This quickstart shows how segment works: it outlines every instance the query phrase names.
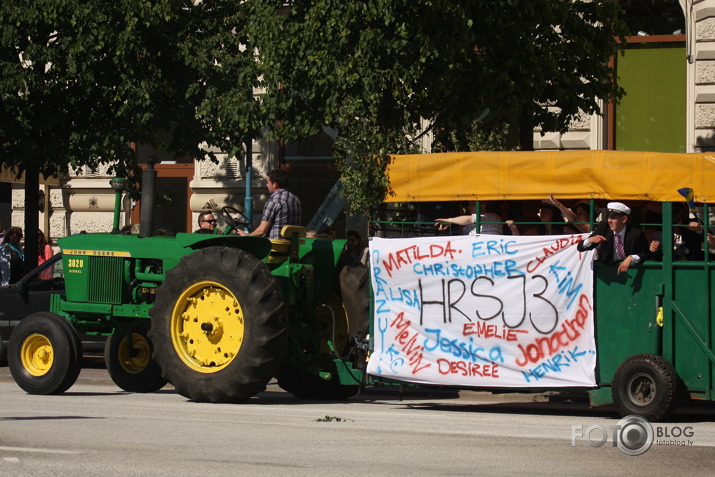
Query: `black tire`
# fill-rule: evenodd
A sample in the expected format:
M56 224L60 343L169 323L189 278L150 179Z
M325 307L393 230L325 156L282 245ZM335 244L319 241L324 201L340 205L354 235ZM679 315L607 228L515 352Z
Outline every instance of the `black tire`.
M349 324L347 314L343 302L336 294L331 292L327 299L317 307L315 315L322 331L320 334L320 354L330 354L331 350L328 344L328 340L331 340L336 351L340 355L346 353L350 346L349 329Z
M635 415L643 417L653 422L667 418L675 409L680 392L680 381L672 365L662 357L654 354L640 354L631 357L624 361L615 373L612 388L612 395L617 408L621 416Z
M129 335L117 334L108 337L105 346L105 364L110 377L117 386L126 391L139 393L154 392L164 387L166 381L162 376L161 369L151 356L153 349L150 342L143 331L135 330L131 337L131 349L128 345Z
M370 298L369 291L369 268L359 265L343 267L339 276L342 302L348 317L348 327L349 339L351 340L368 331L369 323Z
M0 337L0 366L5 366L7 363L7 347L1 336Z
M321 343L320 356L310 356L305 364L306 368L311 367L308 363L312 363L312 372L298 367L297 363L283 365L278 375L278 383L281 388L301 399L328 400L341 400L346 399L358 393L360 389L360 385L341 385L337 377L336 369L332 363L333 356ZM341 296L339 303L347 316L347 340L335 340L336 351L341 354L348 354L355 338L365 335L368 331L370 302L369 289L369 269L361 265L347 265L342 268L339 275L340 292ZM333 379L327 380L318 375L318 369L331 374ZM342 331L342 327L337 329L339 335ZM325 322L320 324L325 328ZM336 310L335 316L340 315ZM332 306L337 307L333 302Z
M244 251L226 247L208 247L182 258L177 266L168 271L166 279L156 291L156 300L150 312L152 323L149 336L154 347L153 357L161 368L165 379L172 384L181 395L198 402L240 402L265 389L266 384L276 373L286 352L287 336L287 311L280 283L273 277L265 264Z
M14 329L10 338L8 349L8 358L11 374L18 385L28 393L43 395L63 393L74 384L80 372L82 355L81 342L75 329L65 318L48 312L39 312L24 318Z
M296 368L292 366L284 365L277 378L279 386L286 391L301 399L326 400L343 400L348 398L357 394L360 388L358 385L341 385L335 373L332 380L326 380L317 375Z

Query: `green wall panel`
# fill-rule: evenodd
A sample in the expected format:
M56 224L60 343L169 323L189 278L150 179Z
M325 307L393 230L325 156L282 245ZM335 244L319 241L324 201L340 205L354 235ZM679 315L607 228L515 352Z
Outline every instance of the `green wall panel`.
M686 56L684 43L647 43L626 48L625 55L617 55L617 72L620 85L626 90L626 95L615 110L615 148L619 150L634 150L664 152L686 152Z

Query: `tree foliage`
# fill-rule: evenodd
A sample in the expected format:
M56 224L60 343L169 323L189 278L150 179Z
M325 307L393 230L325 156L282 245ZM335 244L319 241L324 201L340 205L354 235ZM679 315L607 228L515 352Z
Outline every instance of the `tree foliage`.
M200 158L218 148L230 154L238 154L245 140L257 136L264 126L256 106L257 100L247 93L257 84L257 68L253 50L244 30L253 14L250 7L240 2L216 0L197 2L188 0L3 0L0 7L0 163L20 173L27 172L26 192L28 197L36 194L38 172L48 176L66 173L68 169L109 164L116 175L138 177L132 143L152 144L181 154ZM37 211L33 201L28 201L26 211L27 243L33 243L33 231L37 229ZM160 144L158 133L169 131L171 139L167 144Z
M304 139L326 125L339 130L335 148L351 212L365 211L384 198L389 153L413 152L415 139L428 129L443 148L462 147L480 136L469 133L477 120L484 137L508 128L521 133L523 143L530 142L534 125L545 131L563 131L576 115L598 112L598 100L615 100L623 93L614 86L608 60L618 47L614 37L622 33L618 3L610 0L480 0L461 2L450 0L241 0L112 0L3 0L0 6L0 162L21 171L57 174L74 167L111 162L118 173L126 173L135 166L130 142L149 143L199 158L218 149L237 156L244 142L271 128L276 138ZM158 144L157 132L172 132L170 143Z
M196 3L190 0L162 0L151 2L136 0L4 0L0 5L0 90L3 116L0 125L0 153L3 164L23 170L32 164L47 175L64 172L68 164L74 167L112 162L118 168L134 165L130 142L156 143L158 131L170 131L174 134L168 148L180 154L200 154L199 144L203 142L234 154L247 137L256 136L263 126L256 114L255 100L248 93L256 84L256 63L245 34L239 27L247 25L252 11L235 1L211 1Z
M574 116L599 112L598 99L613 100L623 95L610 79L613 73L607 62L617 49L616 37L622 33L618 4L609 0L584 1L538 0L523 3L515 0L458 2L449 0L293 0L289 11L281 15L267 15L256 25L264 71L265 103L283 127L276 132L287 138L306 136L325 123L339 128L337 150L360 151L351 141L372 143L372 155L351 158L350 168L365 160L358 177L380 177L387 159L378 152L403 153L407 145L394 143L396 137L416 138L425 119L439 142L447 143L455 131L467 131L477 119L485 132L500 130L510 123L515 131L521 125L522 143L530 143L534 125L545 131L564 131ZM381 200L380 191L369 189L361 195L358 182L346 188L352 212ZM346 137L345 132L362 130L370 137ZM268 10L275 2L257 0ZM348 167L342 173L351 175Z
M433 144L432 152L442 152L446 151L455 152L482 151L505 151L518 149L513 144L508 125L505 123L501 129L493 128L485 128L480 121L475 121L470 127L443 131L437 135Z

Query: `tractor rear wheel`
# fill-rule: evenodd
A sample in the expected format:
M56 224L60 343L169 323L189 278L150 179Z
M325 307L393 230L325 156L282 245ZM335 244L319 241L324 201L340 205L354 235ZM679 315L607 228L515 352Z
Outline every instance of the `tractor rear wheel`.
M11 335L8 348L8 358L11 374L18 385L28 393L42 395L61 394L74 384L80 372L82 355L81 342L75 329L65 318L49 312L39 312L24 318L14 329Z
M185 397L198 402L240 402L262 391L277 371L285 354L287 337L287 311L280 283L271 274L266 265L245 251L227 247L218 246L205 248L182 258L177 266L167 272L167 277L156 292L156 300L150 312L152 323L149 336L154 347L154 358L162 370L164 377Z
M160 368L151 357L152 347L144 332L136 330L130 335L116 334L108 337L105 346L105 362L108 373L115 384L125 391L142 393L159 391L167 382L162 376Z

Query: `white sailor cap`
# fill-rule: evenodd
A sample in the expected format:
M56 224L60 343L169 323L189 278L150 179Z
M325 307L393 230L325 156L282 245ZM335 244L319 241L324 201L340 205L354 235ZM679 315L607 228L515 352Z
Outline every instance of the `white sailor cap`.
M607 205L607 210L609 213L612 212L628 215L630 215L631 211L631 209L624 204L619 202L609 202Z

